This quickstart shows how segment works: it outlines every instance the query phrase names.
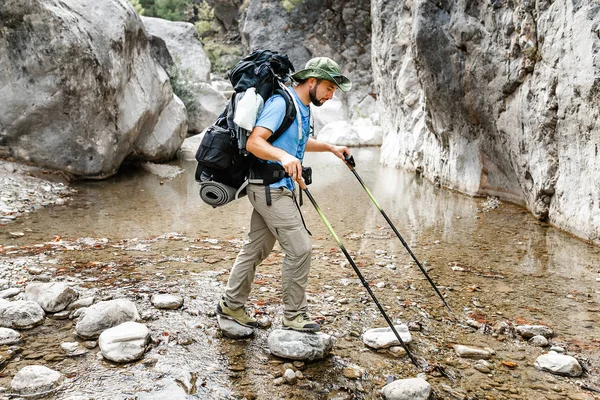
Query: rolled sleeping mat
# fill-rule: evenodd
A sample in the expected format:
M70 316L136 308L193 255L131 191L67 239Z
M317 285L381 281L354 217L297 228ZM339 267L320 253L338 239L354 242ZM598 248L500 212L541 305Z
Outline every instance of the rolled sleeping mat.
M236 199L236 196L238 189L218 182L210 181L200 182L200 191L199 193L202 200L213 207L216 207L224 205ZM240 195L237 198L238 198L244 195L245 191Z

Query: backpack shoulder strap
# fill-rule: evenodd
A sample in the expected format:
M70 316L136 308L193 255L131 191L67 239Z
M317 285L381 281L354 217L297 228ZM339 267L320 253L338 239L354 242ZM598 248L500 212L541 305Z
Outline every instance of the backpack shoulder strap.
M284 133L293 123L297 116L297 111L296 106L289 92L285 89L280 87L275 90L273 94L279 94L284 98L286 106L286 112L283 120L279 128L269 137L268 142L272 143Z

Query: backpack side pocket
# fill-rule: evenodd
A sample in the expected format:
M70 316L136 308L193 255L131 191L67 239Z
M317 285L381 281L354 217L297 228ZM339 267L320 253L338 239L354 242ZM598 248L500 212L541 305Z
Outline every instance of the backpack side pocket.
M213 124L207 131L200 145L196 154L196 159L201 166L222 170L226 169L231 165L233 154L236 149L231 136L230 130Z

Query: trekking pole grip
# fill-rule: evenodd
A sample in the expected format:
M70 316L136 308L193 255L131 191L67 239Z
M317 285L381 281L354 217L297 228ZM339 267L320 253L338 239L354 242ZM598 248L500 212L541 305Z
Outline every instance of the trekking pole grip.
M345 161L347 165L351 171L356 165L353 156L351 156L345 153L343 153L344 155Z

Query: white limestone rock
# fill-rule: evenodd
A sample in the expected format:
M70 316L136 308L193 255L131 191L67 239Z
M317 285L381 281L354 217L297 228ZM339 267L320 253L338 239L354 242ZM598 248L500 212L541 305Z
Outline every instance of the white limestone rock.
M2 328L4 327L0 328L0 346L5 345L11 345L19 343L22 339L22 335L18 332L12 329L8 328Z
M17 394L23 396L40 396L51 393L58 389L65 377L59 372L40 365L32 365L30 366L26 366L19 370L12 380L11 385L12 390Z
M142 357L145 351L148 342L150 338L150 333L147 327L142 324L130 321L106 330L101 333L98 342L101 352L103 357L113 362L124 363L135 361Z
M299 332L293 330L275 329L270 334L268 340L268 345L272 354L279 357L288 359L304 361L310 361L324 358L332 349L334 340L333 337L322 332L312 333Z
M407 379L397 380L386 385L381 389L381 393L386 400L428 400L431 393L431 386L427 381L421 378L411 378Z
M457 355L462 358L479 359L489 359L492 355L490 351L480 348L471 346L459 345L454 345L453 347Z
M79 293L69 285L63 282L53 282L51 283L30 283L25 289L25 295L27 300L34 301L40 305L46 312L58 312L64 310L73 301L77 300Z
M539 356L534 363L534 367L539 370L549 372L553 374L574 377L580 376L583 372L582 368L578 361L574 357L550 351L549 353Z
M125 322L138 320L139 316L136 305L128 299L116 299L108 301L101 301L85 309L83 316L77 323L75 328L78 335L87 339L95 339L105 330L116 326Z
M401 345L391 328L387 328L375 328L367 330L363 335L363 342L369 347L375 349L382 349ZM402 340L406 344L412 343L412 336L409 331L408 326L404 324L393 325Z
M3 327L17 329L29 329L41 324L45 317L45 313L38 303L32 301L18 300L20 301L8 302L0 302L0 327Z
M254 329L250 327L243 326L236 322L218 315L217 319L219 327L223 336L233 339L240 339L249 337L254 334Z
M183 304L184 300L182 296L177 295L165 294L156 294L151 297L151 302L156 308L161 309L175 309L180 308Z
M546 326L542 325L520 325L515 328L518 334L525 339L530 339L535 336L542 336L546 338L551 338L554 334L552 329Z

